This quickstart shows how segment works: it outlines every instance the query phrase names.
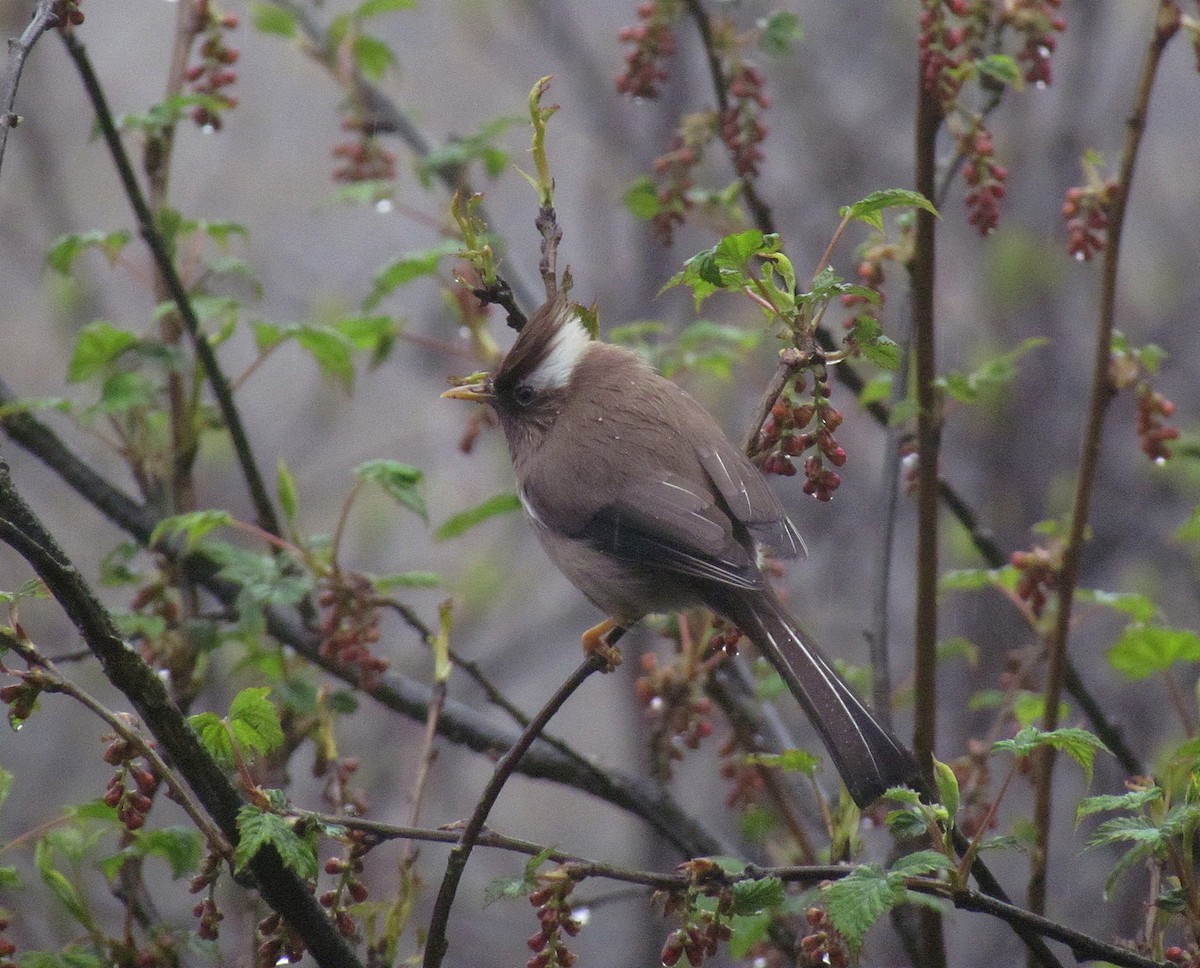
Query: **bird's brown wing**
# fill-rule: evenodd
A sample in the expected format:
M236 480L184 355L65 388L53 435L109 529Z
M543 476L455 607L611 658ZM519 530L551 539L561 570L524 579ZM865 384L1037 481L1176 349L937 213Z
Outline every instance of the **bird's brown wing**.
M761 474L740 449L721 435L697 445L696 456L714 486L723 499L734 518L746 526L755 540L769 548L776 557L791 559L800 556L804 551L803 541L787 517L778 499Z
M742 589L762 589L763 578L751 553L736 540L727 515L715 502L708 489L673 473L660 480L636 482L621 493L617 500L598 510L576 537L586 540L598 549L621 559L635 562L650 568L699 577Z

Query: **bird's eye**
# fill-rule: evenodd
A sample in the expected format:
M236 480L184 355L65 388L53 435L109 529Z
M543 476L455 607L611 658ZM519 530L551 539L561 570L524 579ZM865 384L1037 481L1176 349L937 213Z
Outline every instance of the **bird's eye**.
M523 383L516 386L513 392L514 399L519 406L526 407L532 404L537 394L533 386Z

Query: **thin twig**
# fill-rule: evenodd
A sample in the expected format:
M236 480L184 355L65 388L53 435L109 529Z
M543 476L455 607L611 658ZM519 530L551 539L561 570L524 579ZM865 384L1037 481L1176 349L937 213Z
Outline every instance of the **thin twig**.
M1067 648L1073 604L1099 460L1104 418L1115 391L1109 375L1115 319L1122 232L1136 164L1158 68L1165 47L1180 25L1180 10L1173 0L1160 0L1151 39L1142 65L1129 116L1117 183L1108 211L1109 225L1103 265L1089 404L1082 437L1079 466L1069 528L1057 584L1057 613L1047 646L1048 654L1043 727L1047 732L1056 728L1067 663ZM1056 751L1046 745L1035 760L1035 796L1033 820L1036 834L1036 848L1032 853L1027 901L1031 910L1039 914L1045 912L1052 803L1052 782Z
M53 10L57 0L38 0L29 24L18 38L9 40L9 55L5 71L3 84L0 88L0 168L2 165L9 131L20 123L21 117L14 110L17 92L25 63L30 52L44 32L57 26L60 20Z
M260 525L265 530L276 535L283 534L270 496L252 450L228 382L217 361L214 351L203 330L165 242L157 228L152 214L129 161L102 88L84 48L70 32L64 35L64 43L79 73L97 116L98 125L111 154L120 180L137 219L140 234L150 250L160 274L183 321L194 350L216 399L218 408L228 431Z
M156 775L166 784L172 799L179 803L207 842L209 849L228 859L232 859L233 849L220 829L215 825L178 775L136 729L131 728L127 722L61 673L52 661L29 642L0 629L0 646L17 653L36 672L34 681L42 691L60 693L74 699L98 717L151 764Z
M1100 960L1128 968L1163 968L1157 962L1027 911L1007 901L974 891L952 891L947 883L927 878L906 879L908 889L932 896L947 898L959 909L988 914L1035 936L1049 938L1069 946L1079 960ZM477 839L477 846L508 851L528 856L544 855L547 861L568 866L573 878L595 877L662 890L677 890L688 886L691 878L685 873L636 870L593 861L553 847L484 830ZM713 873L729 884L768 879L806 886L839 879L852 873L856 868L845 865L791 865L772 867L747 865L740 872ZM456 843L460 835L454 830L404 827L337 815L297 812L296 817L310 819L324 825L362 831L379 840L416 840L439 843Z
M493 805L524 754L556 712L592 674L604 668L607 660L599 651L590 653L570 677L560 686L534 718L518 740L498 762L491 778L449 859L431 917L423 960L424 968L440 968L448 947L446 934L450 913L465 866Z

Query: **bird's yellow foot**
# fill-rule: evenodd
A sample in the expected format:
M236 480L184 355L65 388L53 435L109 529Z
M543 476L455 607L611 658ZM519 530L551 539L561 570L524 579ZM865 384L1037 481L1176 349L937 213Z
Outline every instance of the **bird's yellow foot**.
M613 671L622 662L622 656L619 648L608 641L608 636L615 630L621 628L620 624L612 619L606 619L585 632L582 637L582 647L586 656L598 655L604 663L600 670L605 673Z

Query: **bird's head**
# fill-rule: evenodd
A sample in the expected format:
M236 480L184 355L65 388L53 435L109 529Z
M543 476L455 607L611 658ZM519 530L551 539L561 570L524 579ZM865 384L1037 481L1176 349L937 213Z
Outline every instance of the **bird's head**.
M578 312L560 295L538 309L522 329L513 345L494 371L479 382L456 387L443 393L441 397L487 403L496 411L514 454L523 444L536 444L566 407L572 395L572 378L579 362L592 343L592 338Z

